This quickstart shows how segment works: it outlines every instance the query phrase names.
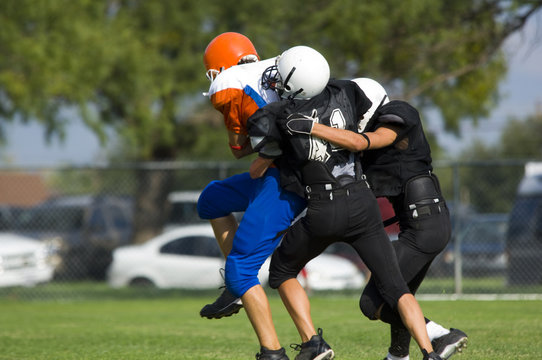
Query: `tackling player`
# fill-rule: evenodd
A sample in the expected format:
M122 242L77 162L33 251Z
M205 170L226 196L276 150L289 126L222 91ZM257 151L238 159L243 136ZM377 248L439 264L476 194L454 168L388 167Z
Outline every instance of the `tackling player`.
M426 274L432 261L448 244L451 234L451 227L449 213L436 176L433 172L430 146L426 139L419 114L412 106L403 101L389 101L386 91L378 82L368 78L360 78L353 80L371 100L372 107L359 122L357 132L347 131L304 120L297 120L295 124L296 129L355 152L364 151L361 160L362 166L373 191L377 197L387 197L392 204L400 227L399 239L393 243L402 274L411 292L415 294ZM410 335L404 326L398 313L389 307L380 293L375 281L371 278L364 291L360 301L360 308L369 319L379 319L391 325L391 343L386 360L409 360ZM426 318L427 330L436 352L444 359L448 359L466 345L468 339L465 333L457 329L448 330Z
M268 166L274 162L280 169L282 186L307 198L307 213L288 230L279 246L273 254L270 270L270 286L278 289L282 299L297 328L302 340L296 360L315 359L333 359L334 353L322 337L321 329L316 333L310 314L310 305L306 294L296 278L300 270L312 259L320 254L332 243L342 241L351 244L371 271L372 276L386 304L399 313L405 325L417 342L426 359L441 359L434 351L428 337L422 311L401 275L397 259L383 226L377 201L364 177L358 154L347 149L339 147L310 135L311 128L303 125L319 123L345 130L356 131L359 120L371 106L371 102L353 81L329 80L329 67L324 57L313 49L299 45L286 51L277 60L277 65L266 70L265 80L269 87L277 89L287 100L271 104L257 111L249 120L249 132L254 149L259 152L259 157L251 164L250 175L256 178L265 174Z

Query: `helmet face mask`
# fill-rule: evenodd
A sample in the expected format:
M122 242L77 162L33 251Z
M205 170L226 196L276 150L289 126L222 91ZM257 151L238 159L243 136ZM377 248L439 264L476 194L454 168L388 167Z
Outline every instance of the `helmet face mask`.
M276 64L269 67L265 69L263 75L262 73L262 78L261 83L263 88L267 90L268 89L274 90L276 92L282 97L285 89L282 78L278 70L278 66L277 64L280 58L280 54L275 61Z
M210 82L213 82L214 80L223 69L223 68L219 70L213 69L211 69L207 70L206 75L206 76Z
M262 75L261 84L263 88L267 90L270 89L279 92L282 87L282 80L278 71L277 65L272 65L264 70Z

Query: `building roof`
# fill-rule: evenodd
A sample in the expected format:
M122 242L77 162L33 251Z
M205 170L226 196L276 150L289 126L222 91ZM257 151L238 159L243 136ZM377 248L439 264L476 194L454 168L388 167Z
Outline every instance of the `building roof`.
M42 177L38 174L7 171L0 171L0 205L23 206L32 206L43 201L51 195L51 191L47 187Z

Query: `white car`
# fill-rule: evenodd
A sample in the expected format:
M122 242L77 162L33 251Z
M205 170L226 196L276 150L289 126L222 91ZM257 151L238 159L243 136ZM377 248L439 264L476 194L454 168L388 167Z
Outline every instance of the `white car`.
M307 263L304 269L305 271L298 275L298 279L303 286L311 290L344 290L349 289L358 290L363 288L366 283L366 278L353 262L343 257L331 254L323 253Z
M32 286L51 281L53 277L54 265L50 263L47 245L37 240L10 233L0 233L0 287L21 286Z
M216 242L212 228L209 224L196 224L180 227L166 232L142 244L121 247L114 250L112 263L108 271L108 281L111 287L120 287L140 285L153 286L160 288L207 289L215 289L225 284L219 269L224 268L225 262ZM327 254L323 254L306 265L306 277L299 275L300 283L309 285L312 290L339 289L360 289L365 283L364 277L354 264L344 258ZM268 272L270 260L268 258L260 270L259 278L262 285L266 285L268 281Z

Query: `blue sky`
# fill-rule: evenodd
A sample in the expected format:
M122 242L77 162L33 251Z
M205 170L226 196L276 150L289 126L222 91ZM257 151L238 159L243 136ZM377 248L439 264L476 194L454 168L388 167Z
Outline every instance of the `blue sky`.
M463 148L469 145L474 138L484 139L488 142L495 142L498 138L503 127L510 116L521 118L542 110L542 11L538 11L536 15L530 19L524 29L506 41L505 48L510 60L510 65L507 77L500 86L503 97L500 104L492 113L488 119L481 120L476 128L469 122L462 122L460 138L444 134L441 121L437 118L425 119L427 130L438 133L439 142L452 154L456 154ZM36 124L23 125L19 124L14 124L7 127L8 146L0 151L0 165L25 166L85 165L94 163L103 158L103 152L95 136L81 124L80 120L76 120L67 127L66 139L62 142L55 138L50 144L45 144L43 128Z

